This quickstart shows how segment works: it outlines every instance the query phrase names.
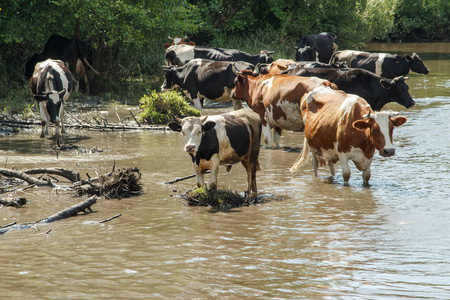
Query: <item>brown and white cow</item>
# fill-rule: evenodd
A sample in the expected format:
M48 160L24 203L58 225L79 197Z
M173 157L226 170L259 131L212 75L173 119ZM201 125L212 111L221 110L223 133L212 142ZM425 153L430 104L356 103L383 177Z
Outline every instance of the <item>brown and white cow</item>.
M181 44L185 44L193 46L195 46L195 43L191 41L188 41L188 38L186 34L184 37L184 38L177 36L176 36L173 38L169 36L168 37L169 40L171 40L171 43L164 43L163 46L165 50L171 46Z
M64 102L70 95L73 89L73 79L71 74L62 61L49 59L42 62L37 63L32 78L31 76L30 85L31 91L35 99L39 105L42 128L40 137L43 138L48 134L48 126L50 122L56 125L55 134L55 138L58 142L61 137L60 131L65 134L64 121Z
M244 100L248 105L253 110L261 117L265 142L268 147L272 147L272 138L271 129L275 128L273 140L276 147L279 147L282 129L293 131L303 131L304 125L300 109L300 105L303 95L313 90L319 86L330 86L337 89L336 85L326 80L313 77L302 77L279 74L268 74L259 76L251 71L244 70L240 72L236 71L237 76L235 80L235 86L231 94L232 98Z
M345 185L348 183L350 177L349 160L353 161L358 169L362 174L364 184L368 185L371 174L370 167L375 151L378 150L381 156L388 157L395 154L395 149L393 145L393 129L406 123L406 118L401 116L391 117L389 112L373 112L368 103L362 98L352 94L347 94L342 91L337 91L327 88L319 87L304 96L301 108L305 125L305 135L303 151L296 163L291 168L292 173L305 164L311 148L314 173L316 177L318 165L328 162L332 176L334 176L334 164L340 160Z
M186 141L184 149L191 157L196 176L198 188L205 185L203 175L207 170L211 170L211 175L209 183L209 188L217 188L217 178L219 166L222 165L227 166L227 172L234 163L241 162L247 172L248 184L248 192L252 198L257 195L256 172L259 168L259 163L258 159L260 148L261 126L261 121L258 115L251 110L247 109L242 109L219 115L200 117L187 117L168 124L169 128L174 131L181 131Z

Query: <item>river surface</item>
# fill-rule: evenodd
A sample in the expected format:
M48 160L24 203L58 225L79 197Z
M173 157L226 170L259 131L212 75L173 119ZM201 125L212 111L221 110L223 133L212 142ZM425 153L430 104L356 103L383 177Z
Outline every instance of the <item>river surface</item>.
M125 132L103 133L70 129L66 141L82 146L97 146L105 150L101 153L81 154L71 151L55 153L51 148L53 141L40 139L38 129L0 139L0 164L6 168L63 167L80 172L83 178L110 171L115 161L116 168L137 167L142 171L143 196L117 200L100 200L93 207L94 213L40 225L35 229L13 230L0 236L0 299L235 299L450 299L450 128L447 121L450 117L450 44L370 44L371 50L395 53L418 53L431 72L427 76L411 73L408 83L416 105L408 110L396 104L386 106L409 118L407 123L394 131L396 155L390 158L375 156L372 166L371 187L363 187L361 174L352 164L349 185L344 187L339 165L334 180L329 181L327 168L319 168L319 178L314 178L311 164L292 175L288 170L300 153L261 148L260 158L261 170L257 173L258 193L277 196L283 200L253 206L221 211L203 207L187 207L179 195L196 185L194 178L171 185L162 184L167 181L193 174L189 156L183 152L184 138L177 132ZM25 196L29 202L22 208L0 207L0 225L37 221L81 201L69 193L45 188L36 188L8 194L2 196ZM246 176L241 164L232 168L228 179L224 167L219 172L219 186L242 192L246 187ZM281 142L283 147L302 147L302 133L284 132ZM116 109L105 109L98 111L113 122ZM204 115L227 111L232 108L204 109ZM121 217L101 225L97 222L121 213Z

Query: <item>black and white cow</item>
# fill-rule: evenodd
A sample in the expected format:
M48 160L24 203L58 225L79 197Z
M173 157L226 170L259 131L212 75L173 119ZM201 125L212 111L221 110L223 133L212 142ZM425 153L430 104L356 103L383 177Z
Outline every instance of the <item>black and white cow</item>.
M361 69L336 69L330 68L326 69L314 68L295 68L281 73L296 76L317 77L328 80L337 85L339 89L349 94L355 94L365 99L374 111L380 111L384 105L390 102L396 102L408 108L412 107L415 103L408 91L409 87L405 82L405 78L401 76L391 79L380 77L371 72Z
M260 148L261 126L261 120L258 114L249 109L242 109L223 114L203 117L187 117L168 124L169 128L174 131L181 131L185 139L186 143L184 149L191 157L196 176L198 187L203 187L205 184L203 175L207 170L211 170L211 175L209 183L209 188L217 188L217 178L219 166L222 165L227 166L227 171L236 163L241 162L247 171L248 187L248 192L252 198L257 195L256 172L259 168L259 163L258 159Z
M253 65L242 61L236 62L215 61L202 59L195 59L190 61L185 65L181 67L171 66L164 70L165 74L165 80L161 88L162 91L170 89L180 88L184 93L194 104L195 108L201 111L203 102L205 98L214 101L223 103L232 100L234 109L238 109L242 108L242 100L231 99L231 91L234 87L234 80L236 76L231 67L235 66L239 71L246 70L253 70Z
M73 89L73 79L71 74L62 61L49 59L47 60L36 64L35 70L31 78L30 83L31 92L39 105L42 128L40 137L43 138L48 134L48 126L50 122L56 125L55 134L55 138L58 142L61 138L61 132L65 134L64 121L64 102L70 95Z
M51 35L44 47L44 50L39 54L36 53L27 59L25 66L25 75L28 80L32 76L37 63L49 59L61 60L65 63L75 80L75 89L78 93L79 85L79 78L83 78L85 83L86 90L86 94L90 93L89 83L86 71L85 65L92 69L97 75L101 75L89 63L84 53L83 49L86 48L85 44L79 41L68 39L59 35Z
M296 51L296 61L316 61L325 63L329 63L329 61L332 55L337 49L337 45L334 43L337 38L335 34L326 32L315 35L309 35L303 36L299 44L295 47Z
M270 55L274 52L262 50L259 55L252 55L242 51L233 49L226 49L209 47L184 45L175 45L166 49L165 57L168 66L172 65L181 66L194 59L207 59L217 61L244 61L255 65L259 63L269 63L273 62L273 58Z
M349 50L345 50L343 51L336 51L330 60L330 63L342 62L346 62L349 67L354 68L361 68L374 73L379 76L392 79L399 76L405 76L411 71L421 74L428 74L429 70L425 66L422 61L416 53L412 53L412 55L398 55L386 53L373 53Z

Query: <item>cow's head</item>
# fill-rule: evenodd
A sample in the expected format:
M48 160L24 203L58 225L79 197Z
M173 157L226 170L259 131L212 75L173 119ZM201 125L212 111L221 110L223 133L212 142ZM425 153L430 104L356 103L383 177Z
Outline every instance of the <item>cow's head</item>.
M318 61L318 56L317 52L315 48L311 46L305 46L301 48L299 48L297 49L296 56L296 61Z
M414 72L421 74L427 74L430 72L429 71L424 65L422 61L416 53L412 53L412 55L405 55L405 58L409 65L411 70Z
M163 83L161 87L161 91L172 90L176 89L180 86L178 84L179 80L178 71L176 67L175 66L172 66L164 68L165 77L165 81Z
M368 114L365 118L356 121L352 124L355 129L360 130L365 132L367 137L370 141L373 146L378 150L380 155L386 157L393 156L395 153L395 148L393 144L393 132L394 128L402 125L406 122L407 118L399 116L392 118L390 112L386 112L377 112L372 115Z
M381 78L380 81L381 85L389 91L390 100L394 101L406 107L406 108L410 108L415 105L415 101L412 98L409 92L409 87L405 81L408 77L399 76L393 79Z
M197 152L202 141L203 136L205 132L211 130L215 127L216 123L213 121L207 121L208 116L203 117L186 117L182 119L176 118L176 121L168 123L169 128L174 131L180 131L184 137L186 142L185 147L185 151L194 156L195 156Z
M233 99L237 99L244 100L250 99L249 94L249 89L248 76L258 76L259 74L259 65L257 65L254 71L247 70L239 71L235 68L233 66L233 71L237 76L234 81L235 86L231 92L231 96Z
M272 57L271 58L271 54L275 53L273 51L261 50L260 53L259 63L272 63L274 61Z

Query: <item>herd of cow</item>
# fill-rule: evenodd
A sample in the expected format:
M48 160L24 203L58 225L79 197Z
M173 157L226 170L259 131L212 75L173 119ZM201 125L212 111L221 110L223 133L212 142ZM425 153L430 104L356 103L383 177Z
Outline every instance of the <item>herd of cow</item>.
M216 187L219 165L226 165L228 171L234 163L242 162L248 174L248 191L251 196L257 196L256 172L259 168L258 159L262 134L267 145L279 147L282 130L305 131L303 152L290 170L295 171L305 164L311 152L314 170L316 177L319 164L328 164L332 175L334 175L334 164L340 160L344 181L347 185L350 175L348 161L353 161L362 174L365 186L370 178L370 165L376 149L383 156L392 156L396 152L392 143L393 128L405 123L407 118L380 111L388 102L396 102L408 108L415 104L408 91L408 86L405 81L410 70L422 74L427 74L428 70L417 55L396 55L346 50L337 52L336 37L333 33L304 36L296 47L296 61L289 59L273 60L270 51L262 50L259 55L253 55L237 50L198 46L179 37L171 38L172 43L164 44L167 66L163 66L166 78L160 90L179 89L201 112L204 99L220 102L233 101L234 111L220 115L179 119L167 125L170 129L182 132L186 140L185 150L191 156L199 188L204 185L203 173L211 169L210 189ZM54 123L56 128L55 138L59 141L63 129L64 101L68 98L79 78L85 77L85 66L91 67L83 54L82 44L53 34L48 41L42 53L33 55L26 63L26 75L30 80L31 93L39 104L42 125L41 138L48 134L48 123ZM250 109L243 109L244 100Z
M248 174L248 192L252 197L257 195L256 172L259 168L258 160L261 136L263 135L266 145L279 147L282 130L303 131L305 135L302 153L291 169L292 173L305 164L311 154L315 177L319 166L328 164L331 175L335 175L334 164L340 161L344 183L348 184L350 176L349 161L353 161L357 168L362 174L364 184L368 185L371 174L370 167L376 149L381 156L388 157L395 154L393 143L393 129L406 123L406 118L392 112L380 111L386 103L395 102L410 109L415 103L408 92L407 75L410 71L428 75L428 71L417 54L407 55L395 55L384 53L373 53L349 50L337 51L336 36L331 33L322 33L317 35L305 36L297 46L296 61L289 59L273 60L269 51L264 50L258 55L253 55L237 50L198 46L193 43L187 44L180 37L165 49L165 58L168 66L164 66L165 78L161 90L178 89L201 111L204 99L220 102L233 101L234 111L220 115L177 119L169 124L169 128L182 133L186 139L185 151L191 156L199 188L205 185L203 175L207 170L211 170L210 188L216 187L219 164L226 166L228 171L234 163L242 162ZM250 109L243 109L242 101L246 102Z

